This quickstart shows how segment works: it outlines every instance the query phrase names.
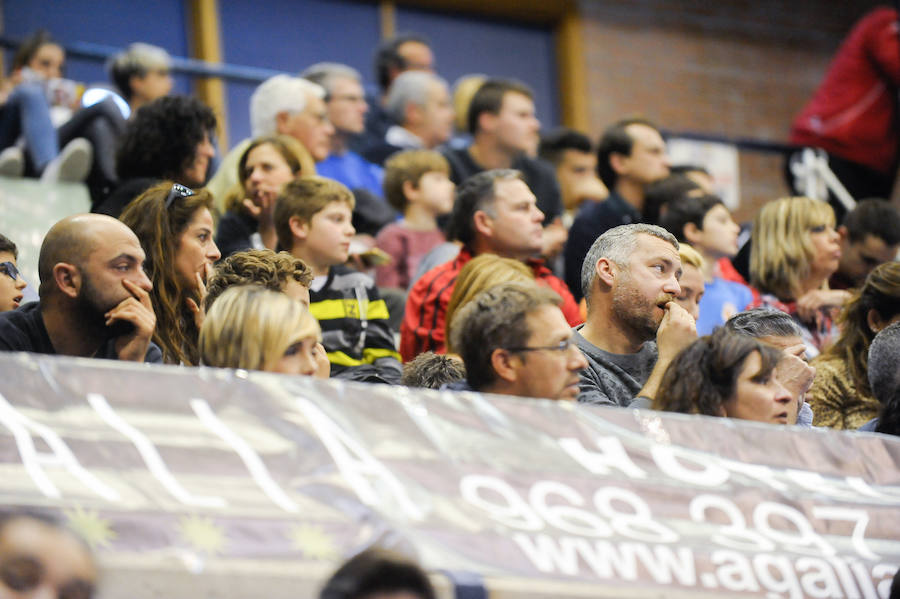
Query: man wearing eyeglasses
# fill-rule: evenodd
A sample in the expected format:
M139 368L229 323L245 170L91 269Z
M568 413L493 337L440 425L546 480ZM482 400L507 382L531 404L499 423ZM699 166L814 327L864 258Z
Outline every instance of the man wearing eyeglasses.
M533 284L509 283L496 286L481 293L460 309L454 322L453 346L459 349L466 368L468 386L475 391L527 397L574 400L578 394L579 374L588 364L573 341L573 332L559 307L563 300L551 289Z
M70 532L48 518L23 514L0 514L0 597L13 597L21 599L53 598L60 599L89 599L93 596L97 578L96 565L85 543Z
M330 140L331 147L327 158L318 162L316 166L317 174L339 181L352 190L364 189L379 198L383 196L382 186L384 175L382 167L371 162L348 148L351 140L365 131L365 118L369 108L367 104L360 74L355 69L340 63L323 62L312 65L303 71L300 76L321 86L326 91L325 102L328 118L335 130Z
M45 236L39 255L40 301L0 314L0 351L18 351L133 361L162 362L160 347L151 342L156 320L149 295L152 285L143 268L145 255L135 234L121 222L105 215L84 214L68 217L55 224Z

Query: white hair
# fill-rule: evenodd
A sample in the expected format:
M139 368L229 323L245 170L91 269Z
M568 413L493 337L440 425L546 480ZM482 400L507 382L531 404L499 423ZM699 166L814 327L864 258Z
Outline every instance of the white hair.
M409 103L424 107L427 101L429 87L434 81L446 87L446 81L440 77L429 72L412 70L401 73L391 84L385 104L386 111L397 123L404 124L406 119L406 108Z
M292 113L304 111L309 96L325 98L325 91L322 87L303 78L286 75L275 75L259 85L253 93L250 100L250 114L252 137L259 137L272 135L276 134L276 118L279 113L286 112Z

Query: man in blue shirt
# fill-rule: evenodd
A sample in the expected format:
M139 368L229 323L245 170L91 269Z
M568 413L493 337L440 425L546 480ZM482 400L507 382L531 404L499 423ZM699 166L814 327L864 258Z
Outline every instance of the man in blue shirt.
M328 156L316 165L317 174L339 181L352 190L364 189L378 197L382 197L383 168L366 160L359 154L349 149L348 145L351 138L363 132L365 128L365 118L369 109L361 82L360 74L354 69L344 64L323 62L312 65L301 73L302 77L323 87L326 93L325 99L328 118L335 130L331 140L331 150Z

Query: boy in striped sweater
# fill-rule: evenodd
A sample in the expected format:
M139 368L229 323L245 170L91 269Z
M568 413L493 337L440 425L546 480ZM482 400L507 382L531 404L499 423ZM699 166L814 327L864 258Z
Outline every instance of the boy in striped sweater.
M285 186L277 200L274 216L279 245L311 267L314 277L310 290L310 310L320 323L325 348L332 367L332 376L362 380L379 380L393 383L399 381L401 369L388 319L389 313L371 278L344 265L348 258L350 242L355 232L351 222L354 199L352 193L341 183L322 177L308 177L291 182Z

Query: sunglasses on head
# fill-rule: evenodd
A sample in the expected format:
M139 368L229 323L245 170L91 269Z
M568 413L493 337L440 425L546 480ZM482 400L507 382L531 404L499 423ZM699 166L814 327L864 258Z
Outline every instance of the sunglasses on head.
M165 200L165 209L168 210L174 201L179 198L187 198L196 195L194 191L183 185L176 183L174 183Z
M19 271L15 265L9 261L4 262L0 262L0 273L7 275L15 281L19 278Z
M43 584L47 574L45 566L39 559L28 555L9 556L0 563L0 583L18 593L27 593L35 590ZM57 588L56 597L60 599L91 599L95 590L92 582L76 578L62 584Z

